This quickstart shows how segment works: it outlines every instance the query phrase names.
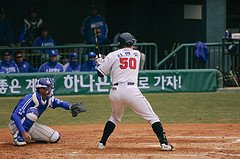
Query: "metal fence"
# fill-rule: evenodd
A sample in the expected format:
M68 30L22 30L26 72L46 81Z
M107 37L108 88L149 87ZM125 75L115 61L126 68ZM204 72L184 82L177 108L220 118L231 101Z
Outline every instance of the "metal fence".
M23 53L25 60L26 60L34 67L39 69L40 65L48 60L47 50L50 49L57 49L59 53L59 57L58 61L63 64L64 64L68 61L69 53L74 51L79 53L79 62L80 64L86 61L87 57L87 53L92 51L95 52L96 50L95 45L76 44L74 45L52 46L50 47L0 47L0 52L2 53L6 51L9 51L12 55L14 58L14 54L18 51L20 51ZM143 69L154 69L157 63L158 55L158 49L156 44L154 43L138 43L134 45L134 49L137 49L145 55L145 63ZM109 45L100 45L98 48L98 53L105 55L117 49L117 44L111 44Z
M195 57L194 54L195 44L182 44L174 50L156 65L156 69L213 69L217 68L221 69L223 68L222 51L222 43L206 43L206 45L209 51L208 59L206 63L204 63L200 60Z

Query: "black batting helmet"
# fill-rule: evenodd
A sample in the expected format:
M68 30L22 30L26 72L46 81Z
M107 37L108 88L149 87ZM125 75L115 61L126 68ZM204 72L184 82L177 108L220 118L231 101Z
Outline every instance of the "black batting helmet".
M126 32L125 33L121 33L117 39L118 44L120 48L125 47L129 47L133 45L136 41L136 40L130 33Z

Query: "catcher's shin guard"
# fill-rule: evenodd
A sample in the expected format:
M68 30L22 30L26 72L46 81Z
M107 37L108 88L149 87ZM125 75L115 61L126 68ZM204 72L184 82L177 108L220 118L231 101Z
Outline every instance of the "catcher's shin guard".
M29 134L31 134L33 140L35 140L41 142L48 142L55 143L59 141L60 139L60 133L57 131L56 131L49 127L38 123L35 123L31 129L29 130Z

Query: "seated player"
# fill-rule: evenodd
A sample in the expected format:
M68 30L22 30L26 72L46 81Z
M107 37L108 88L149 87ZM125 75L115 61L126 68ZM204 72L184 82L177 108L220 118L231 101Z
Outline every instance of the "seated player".
M19 73L19 71L18 67L14 61L13 62L11 54L7 51L6 50L3 54L3 59L1 63L0 61L0 67L5 70L5 73Z
M6 73L6 70L4 68L0 67L0 73Z
M64 70L63 65L61 63L57 62L58 51L56 50L49 50L48 53L49 57L49 61L42 64L40 67L38 72L63 72Z
M19 72L22 73L32 72L36 72L39 70L35 68L33 68L25 59L24 61L23 55L21 51L17 51L15 54L15 62L17 65L19 69Z
M88 60L84 63L83 63L81 67L81 71L96 71L96 67L97 67L95 59L96 59L96 53L94 52L89 52L88 55Z
M20 99L13 111L9 125L10 132L13 136L13 144L19 146L25 145L31 140L38 142L46 142L55 143L60 140L60 133L47 126L40 124L36 122L37 120L48 107L55 109L55 108L60 107L66 110L70 110L74 118L81 112L87 111L83 104L75 103L77 104L72 104L54 97L52 89L54 85L52 79L48 78L42 78L37 81L36 86L36 92L28 94L24 97Z
M81 68L81 67L78 62L78 54L75 52L71 52L69 55L69 62L67 66L66 67L65 72L79 72Z

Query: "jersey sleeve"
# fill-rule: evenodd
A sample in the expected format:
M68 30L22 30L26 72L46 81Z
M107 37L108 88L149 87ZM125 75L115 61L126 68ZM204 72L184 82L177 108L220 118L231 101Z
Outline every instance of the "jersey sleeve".
M113 60L111 56L111 53L109 54L104 58L104 62L97 67L97 71L98 71L102 74L106 76L110 73L111 65Z
M45 72L45 64L42 64L39 69L38 72Z
M68 102L64 101L54 97L52 97L53 99L52 100L52 104L49 106L54 109L58 107L60 107L66 110L70 110L70 107L72 104Z
M25 118L26 113L29 108L34 106L34 103L32 99L32 95L30 94L26 96L19 101L17 105L12 114L11 118L14 122L20 133L24 132L25 130L23 126L22 125L21 120L24 116Z

